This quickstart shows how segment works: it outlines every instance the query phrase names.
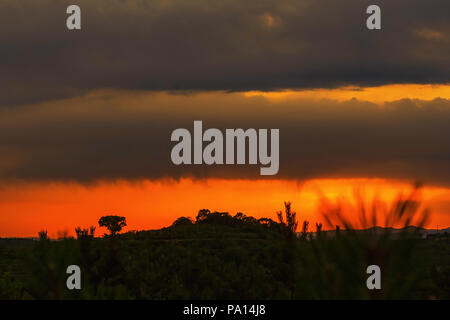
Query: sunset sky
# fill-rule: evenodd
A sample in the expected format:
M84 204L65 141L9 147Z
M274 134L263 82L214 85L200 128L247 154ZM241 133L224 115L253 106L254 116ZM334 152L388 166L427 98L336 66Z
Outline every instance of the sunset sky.
M108 214L126 215L128 225L125 231L167 227L179 216L195 217L200 208L275 219L284 201L292 201L300 220L322 221L317 209L320 196L352 198L355 189L364 189L369 200L377 193L386 202L392 201L399 192L407 192L415 180L423 181L422 201L433 214L428 228L450 228L450 1L401 0L382 3L382 30L370 31L365 28L365 8L372 2L319 0L207 1L164 0L86 1L2 0L0 4L0 173L0 237L29 237L46 228L52 237L65 230L72 234L75 227L96 225L100 216ZM170 160L170 133L177 128L193 130L193 120L202 120L205 128L280 128L280 170L276 176L260 177L258 165L175 166ZM68 31L65 26L65 7L77 3L82 9L82 31Z

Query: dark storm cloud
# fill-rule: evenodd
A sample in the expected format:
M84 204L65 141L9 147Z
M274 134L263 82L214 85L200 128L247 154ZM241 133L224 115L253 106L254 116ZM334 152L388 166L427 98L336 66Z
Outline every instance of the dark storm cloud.
M450 133L450 100L439 99L431 101L405 100L387 103L382 106L355 100L345 102L296 100L283 102L272 102L260 97L249 98L237 93L206 93L190 95L173 95L162 93L134 92L100 92L81 97L10 109L0 109L0 180L12 179L92 182L96 180L180 178L184 176L259 179L259 165L249 167L233 165L224 166L190 165L176 166L171 163L170 151L175 143L170 142L171 132L178 127L193 130L193 120L202 120L205 128L280 128L280 174L268 178L301 179L328 177L373 177L421 179L430 184L450 185L450 149L447 144Z
M210 1L162 0L106 0L60 1L38 0L1 0L0 5L0 104L10 105L54 99L76 95L98 88L158 90L224 90L239 91L253 89L267 90L283 88L332 87L347 85L369 86L390 83L447 83L450 79L450 0L347 1L325 0L265 0L253 1L231 0ZM376 3L382 7L382 31L370 31L365 28L366 6ZM82 11L82 31L67 31L65 25L67 4L80 4Z

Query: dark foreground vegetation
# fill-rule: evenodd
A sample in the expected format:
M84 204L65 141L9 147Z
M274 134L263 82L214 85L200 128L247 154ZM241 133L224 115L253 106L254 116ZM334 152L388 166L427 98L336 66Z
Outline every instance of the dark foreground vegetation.
M126 223L123 217L102 217L101 221L110 231L110 236L94 237L95 228L87 229L76 228L77 238L48 239L45 232L40 233L40 239L0 239L0 299L7 299L450 299L450 248L448 238L424 239L419 235L420 228L406 228L394 238L390 229L371 229L355 232L345 221L341 221L346 230L338 228L328 232L322 231L322 226L317 223L312 229L306 221L299 225L300 232L296 232L298 223L296 215L287 202L284 212L278 213L278 221L248 217L241 213L232 216L227 213L200 211L196 219L178 218L171 227L159 230L118 233ZM391 214L407 223L418 207L410 199L400 200L393 206ZM82 273L82 290L68 290L66 286L66 267L74 264L80 266ZM368 290L366 268L373 264L380 265L382 273L382 290Z

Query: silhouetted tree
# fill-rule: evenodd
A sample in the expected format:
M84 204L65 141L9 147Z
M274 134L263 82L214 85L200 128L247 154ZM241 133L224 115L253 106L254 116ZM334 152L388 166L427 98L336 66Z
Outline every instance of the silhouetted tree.
M39 240L41 241L45 241L49 240L48 235L48 234L47 230L41 230L41 232L40 230L38 234L39 236Z
M267 226L267 227L271 228L275 226L278 226L278 223L269 218L261 218L256 221L261 225Z
M198 214L196 218L196 223L199 224L212 224L229 225L233 225L234 222L239 220L238 219L234 219L228 212L216 212L218 211L211 212L207 209L201 209Z
M173 222L172 226L190 225L193 225L193 222L191 218L187 217L179 217Z
M285 209L284 216L282 211L277 211L277 216L280 223L283 227L287 240L284 258L288 265L288 266L285 272L285 281L287 287L290 292L291 299L293 299L295 294L296 286L296 263L295 258L296 246L296 242L294 241L298 224L296 216L296 212L291 210L291 202L284 202Z
M322 229L322 223L316 223L316 238L318 238L318 239L322 237L323 236Z
M306 240L308 235L308 233L309 221L306 221L306 219L303 223L302 231L301 236L302 239Z
M207 219L204 220L205 223L219 224L222 225L233 225L233 217L227 212L220 212L214 211L208 215Z
M282 211L278 211L277 214L278 219L281 224L285 226L288 234L289 239L290 238L294 235L296 231L298 226L298 222L296 218L296 212L292 211L291 208L291 202L284 202L285 208L285 217L283 217L283 215Z
M110 215L108 216L102 216L99 220L98 224L99 223L100 227L105 227L109 230L111 235L115 235L116 234L122 230L122 228L126 226L126 218L121 216Z
M234 222L234 224L243 224L254 225L258 223L258 220L251 216L248 216L244 214L241 212L237 212L235 216L230 220ZM226 218L229 220L231 219Z
M198 223L206 219L211 212L209 211L211 210L205 209L201 209L201 211L200 209L196 218L196 223Z
M89 230L89 234L93 237L95 236L95 232L96 228L95 226L90 226Z
M80 238L84 237L88 235L88 229L81 229L80 227L76 227L75 230L76 235L77 239L82 239Z
M83 229L79 227L75 228L77 239L88 238L93 238L95 233L95 229L97 229L93 226L92 226L88 229Z
M322 223L316 223L316 231L317 233L321 233L322 229Z

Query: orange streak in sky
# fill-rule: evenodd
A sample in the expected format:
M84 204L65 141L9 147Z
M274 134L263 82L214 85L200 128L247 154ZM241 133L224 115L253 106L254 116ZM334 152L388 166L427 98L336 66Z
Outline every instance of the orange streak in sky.
M275 102L280 102L288 100L301 99L328 99L340 101L346 101L354 98L363 101L367 101L375 103L381 103L404 99L409 99L432 100L436 98L450 99L450 85L437 85L403 84L394 84L375 87L357 87L351 86L332 89L316 89L294 90L286 90L266 92L258 91L249 91L242 94L247 97L261 96Z
M178 217L183 216L195 217L199 209L206 208L212 211L227 211L233 214L240 211L247 215L276 219L275 211L283 209L283 201L291 201L300 221L309 220L312 226L321 219L316 210L319 197L318 190L332 199L338 196L352 197L355 187L363 186L369 198L378 190L383 200L391 201L399 191L410 189L410 185L402 182L379 179L317 179L301 183L279 180L219 180L215 179L197 180L183 179L177 182L143 180L138 182L121 181L117 182L103 182L90 186L85 186L73 183L20 183L0 187L0 237L21 237L36 236L39 230L47 229L51 237L57 237L59 231L67 231L72 235L75 227L97 226L97 236L107 231L98 228L98 220L102 215L113 214L125 216L129 225L123 231L155 229L168 226ZM437 224L441 228L450 226L450 188L426 187L423 191L424 205L432 209L433 215L429 227L435 228Z

